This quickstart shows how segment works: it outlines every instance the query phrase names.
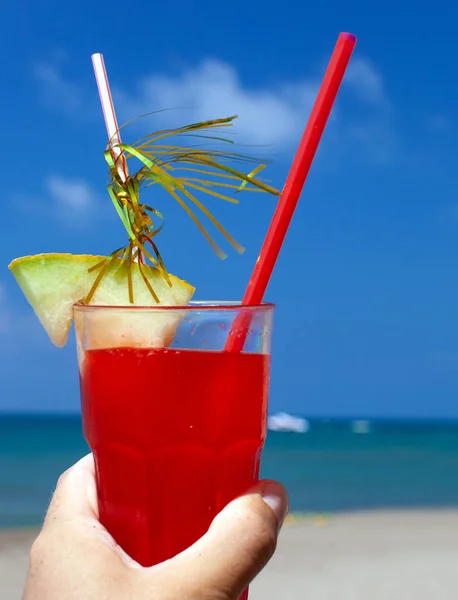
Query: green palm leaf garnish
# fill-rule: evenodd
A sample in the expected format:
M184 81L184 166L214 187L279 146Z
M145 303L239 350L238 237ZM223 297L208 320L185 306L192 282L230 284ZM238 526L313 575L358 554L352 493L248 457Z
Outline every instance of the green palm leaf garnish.
M246 174L226 163L237 161L245 164L253 159L236 153L207 149L190 145L185 146L165 145L159 142L173 136L190 137L233 144L231 140L214 135L200 133L231 126L235 117L200 122L175 129L168 129L149 134L131 145L122 143L114 145L110 141L104 154L110 173L110 182L107 187L108 193L127 232L129 241L127 245L115 251L106 259L91 269L100 271L85 301L89 303L112 261L119 259L119 265L127 261L128 273L129 301L134 303L132 280L129 268L132 261L137 261L143 280L155 302L160 301L143 271L142 264L149 261L160 271L168 284L172 285L161 255L153 239L162 229L163 217L160 212L140 201L140 189L154 185L159 185L166 190L187 213L220 258L225 259L226 255L215 241L198 217L204 215L209 221L238 252L242 253L244 249L218 221L196 196L196 192L233 203L238 203L238 199L229 196L223 192L232 190L237 194L242 191L263 192L279 195L278 191L255 177L267 165L261 164ZM133 158L141 163L140 169L124 180L118 171L120 160L129 165ZM113 149L122 151L115 161Z

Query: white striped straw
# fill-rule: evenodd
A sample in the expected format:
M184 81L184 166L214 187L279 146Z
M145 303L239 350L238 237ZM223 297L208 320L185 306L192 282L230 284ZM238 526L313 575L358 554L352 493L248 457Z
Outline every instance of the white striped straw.
M107 75L102 54L98 53L91 56L101 103L108 135L110 145L113 146L121 143L118 125ZM113 158L117 167L119 175L122 181L125 182L128 174L126 162L122 151L118 148L112 148Z
M113 146L121 143L121 139L120 135L107 75L102 54L98 53L91 56L102 107L110 145ZM127 180L128 173L126 161L123 152L118 148L112 148L112 154L120 177L123 182ZM138 262L138 254L133 261Z

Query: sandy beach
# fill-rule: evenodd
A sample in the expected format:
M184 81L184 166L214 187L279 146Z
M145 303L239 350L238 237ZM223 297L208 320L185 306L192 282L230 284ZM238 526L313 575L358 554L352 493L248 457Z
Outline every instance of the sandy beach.
M282 533L276 554L265 570L252 585L251 600L335 600L433 600L456 600L458 592L458 511L396 511L343 514L325 517L290 518ZM19 600L27 569L28 549L36 534L34 530L0 531L0 580L2 600Z

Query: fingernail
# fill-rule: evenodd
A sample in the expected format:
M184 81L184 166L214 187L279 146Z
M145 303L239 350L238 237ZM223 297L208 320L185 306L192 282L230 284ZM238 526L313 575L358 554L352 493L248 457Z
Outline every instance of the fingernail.
M289 510L289 501L285 489L280 485L274 482L267 482L261 492L262 497L264 501L273 511L276 516L280 528L281 527Z

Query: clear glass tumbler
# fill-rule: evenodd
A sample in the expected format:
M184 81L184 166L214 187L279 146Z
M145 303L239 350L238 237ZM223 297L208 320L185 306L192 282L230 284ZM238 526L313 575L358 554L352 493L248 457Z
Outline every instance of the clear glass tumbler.
M230 501L245 491L258 480L261 454L266 434L267 408L269 385L271 336L274 306L270 304L246 307L236 303L195 303L185 307L112 307L76 305L74 309L77 341L84 434L95 458L100 516L101 522L130 556L144 566L150 566L170 558L187 548L203 535L218 512ZM228 337L241 334L235 327L242 321L250 324L242 352L227 351Z

